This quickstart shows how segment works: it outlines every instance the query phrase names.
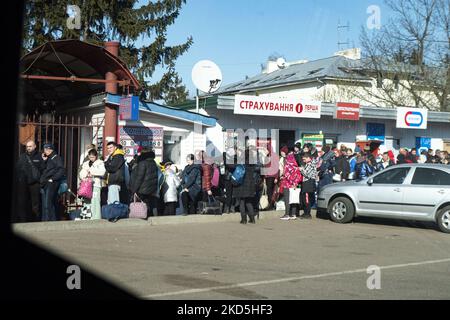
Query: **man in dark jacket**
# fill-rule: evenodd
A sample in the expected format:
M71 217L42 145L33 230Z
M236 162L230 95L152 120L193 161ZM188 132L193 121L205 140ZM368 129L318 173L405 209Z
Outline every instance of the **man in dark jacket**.
M16 193L17 197L17 202L16 212L17 216L14 220L17 222L36 221L40 221L40 176L45 167L45 164L41 154L37 152L35 142L31 140L26 142L26 152L20 155L16 168L17 182L17 189ZM32 215L29 215L30 211Z
M60 156L56 154L54 146L48 142L44 146L44 152L41 156L45 163L45 167L40 178L40 184L42 188L42 192L43 196L42 201L43 206L42 215L42 221L53 221L57 220L56 213L56 204L59 186L62 180L65 176L65 171L63 162Z
M125 181L125 164L124 151L118 148L117 144L114 142L109 142L107 145L108 157L105 162L105 168L107 173L108 197L107 203L111 204L117 201L120 202L120 192L121 188Z
M323 148L324 153L322 157L320 157L320 162L321 164L319 168L319 180L317 194L319 194L321 188L333 182L333 172L335 165L335 155L333 151L331 149L328 145L324 147Z
M201 180L202 173L201 166L194 163L195 158L193 154L189 154L187 157L187 165L184 169L181 175L181 181L182 191L181 195L184 211L183 215L192 214L196 213L198 200L200 194L202 189L202 178Z
M241 223L246 225L247 221L247 215L248 215L250 223L255 223L255 213L253 205L253 201L256 194L256 185L255 176L260 173L254 171L257 171L256 165L250 162L250 157L249 150L245 150L245 163L243 164L245 168L245 173L244 178L242 184L233 188L233 198L238 199L241 216ZM248 214L246 211L247 208Z
M153 196L156 192L158 185L158 169L155 160L155 152L145 148L141 150L141 154L137 158L136 165L131 174L130 183L130 189L132 200L135 194L143 201L146 203L148 211L147 214L147 218L152 213L154 208L156 208L157 199Z
M346 149L340 149L342 150L334 149L335 159L335 166L334 170L335 174L339 175L340 176L340 180L335 180L338 181L346 181L348 178L350 171L350 165L348 160L346 157Z

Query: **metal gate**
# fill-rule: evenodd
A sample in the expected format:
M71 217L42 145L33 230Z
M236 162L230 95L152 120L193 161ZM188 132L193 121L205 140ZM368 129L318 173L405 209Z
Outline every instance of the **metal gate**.
M27 116L22 121L18 122L19 130L19 140L17 154L19 155L25 151L24 145L26 141L31 139L35 141L39 152L43 152L43 145L46 143L52 143L55 147L55 151L62 157L66 171L67 182L70 189L76 193L78 181L78 173L85 156L87 154L85 149L86 141L95 144L100 157L102 153L102 149L104 118L94 118L90 116L60 115L44 115L38 116ZM69 192L63 196L61 200L67 211L70 204L76 203L74 194Z

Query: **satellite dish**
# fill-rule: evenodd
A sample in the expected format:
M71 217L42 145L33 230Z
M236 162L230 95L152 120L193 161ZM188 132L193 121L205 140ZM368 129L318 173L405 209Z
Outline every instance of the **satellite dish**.
M211 93L216 91L219 89L222 82L222 74L220 68L213 62L209 60L201 60L195 64L192 70L192 80L195 86L200 90L207 93Z
M282 69L286 67L286 62L284 58L280 57L276 60L277 66L281 69Z

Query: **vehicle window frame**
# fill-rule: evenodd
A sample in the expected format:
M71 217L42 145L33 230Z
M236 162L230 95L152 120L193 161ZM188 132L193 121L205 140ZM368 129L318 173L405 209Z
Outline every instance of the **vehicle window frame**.
M372 184L375 185L406 185L410 179L411 172L414 172L411 167L393 167L386 170L384 170L377 174L372 177L368 177L372 179ZM384 174L388 174L391 171L396 170L400 170L403 169L408 169L408 171L402 183L401 184L397 183L379 183L375 182L375 179L379 176Z
M416 167L413 174L411 177L410 181L410 185L415 186L433 186L439 188L450 188L450 185L429 184L413 184L413 180L417 169L434 170L440 171L449 175L450 175L450 173L440 168L430 167Z

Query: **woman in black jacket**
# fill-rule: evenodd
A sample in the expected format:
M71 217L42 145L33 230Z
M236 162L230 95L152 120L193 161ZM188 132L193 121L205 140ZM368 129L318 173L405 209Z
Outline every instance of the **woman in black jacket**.
M42 191L42 203L43 207L42 214L42 221L57 221L56 212L56 205L59 185L65 176L65 171L63 162L60 156L56 154L54 146L47 142L44 146L44 152L41 156L45 162L45 168L42 173L40 180Z
M141 154L136 159L136 164L131 173L130 182L131 202L133 199L135 194L143 201L147 204L147 217L153 212L153 208L156 207L157 201L154 196L158 186L158 169L155 160L155 152L145 148L141 150Z
M181 195L184 211L183 215L192 214L196 213L199 195L202 189L202 182L201 177L202 175L201 166L193 163L195 158L193 154L189 154L187 157L187 165L184 169L181 174L181 181L182 191Z
M234 187L233 190L233 198L238 199L241 216L241 222L239 223L246 224L247 222L247 215L248 215L250 223L255 223L255 214L253 206L253 200L256 194L256 183L255 176L256 166L249 161L249 154L248 149L245 153L245 163L243 164L245 168L245 173L244 178L242 184ZM248 214L246 211L247 208Z

